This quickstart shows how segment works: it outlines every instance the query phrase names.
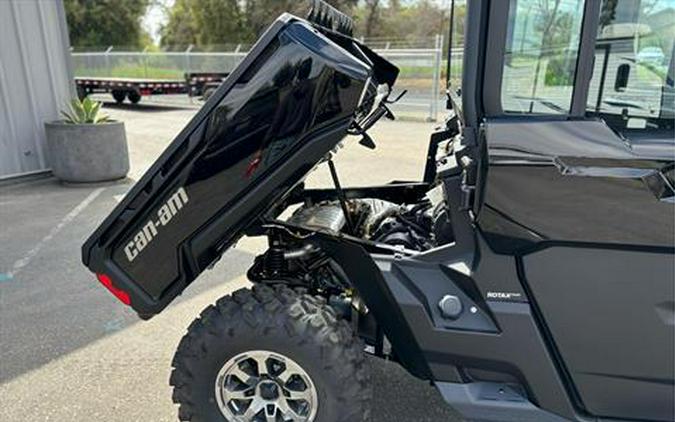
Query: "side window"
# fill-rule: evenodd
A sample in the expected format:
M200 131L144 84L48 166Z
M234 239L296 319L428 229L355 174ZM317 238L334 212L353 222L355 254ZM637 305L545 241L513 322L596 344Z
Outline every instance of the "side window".
M552 114L566 114L570 112L575 77L584 7L584 0L509 0L509 19L507 34L501 92L502 108L505 113Z
M611 126L620 131L633 130L654 132L672 130L675 113L675 91L673 87L675 23L675 0L603 0L601 9L596 45L595 66L589 89L587 114L601 117Z

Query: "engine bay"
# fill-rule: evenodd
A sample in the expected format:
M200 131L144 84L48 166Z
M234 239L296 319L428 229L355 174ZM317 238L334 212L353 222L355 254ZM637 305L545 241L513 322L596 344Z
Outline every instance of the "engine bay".
M452 241L452 231L445 208L445 202L440 198L431 199L428 194L424 200L416 203L400 204L376 198L360 198L346 201L347 215L345 215L339 201L326 201L321 203L301 206L287 221L292 224L312 228L317 228L339 233L345 233L367 241L401 247L408 250L423 251Z
M269 248L256 258L248 273L250 281L266 283L280 283L303 288L330 298L341 297L354 305L353 286L343 270L325 250L312 238L318 233L333 239L343 239L359 244L371 253L413 255L456 242L443 176L435 173L424 182L391 182L382 186L342 188L330 152L323 161L330 168L335 188L323 189L306 189L302 183L275 207L271 209L261 232L248 234L268 236ZM428 165L437 169L442 168L453 154L455 137L451 135L436 143Z
M431 188L423 184L413 185L416 192L411 192L407 184L394 184L375 188L371 191L347 190L349 198L340 198L341 194L331 190L321 191L327 195L333 191L333 198L318 200L309 192L296 208L279 217L278 222L284 224L284 231L277 227L270 228L266 233L269 241L269 248L256 258L248 273L249 279L255 282L278 283L305 288L328 297L339 298L349 298L348 302L352 303L354 299L350 293L354 288L342 269L327 252L312 240L312 234L319 232L334 238L345 238L377 248L385 253L419 253L454 242L454 237L442 184L436 184ZM354 197L358 193L380 193L372 196ZM304 233L297 233L287 228L302 228ZM399 197L400 202L394 202L394 197Z

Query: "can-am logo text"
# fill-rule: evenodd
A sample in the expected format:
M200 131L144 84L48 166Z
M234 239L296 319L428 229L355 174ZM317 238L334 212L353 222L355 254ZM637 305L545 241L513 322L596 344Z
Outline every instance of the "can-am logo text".
M183 207L188 201L188 197L183 187L180 187L157 211L157 219L150 219L127 244L124 249L125 254L129 262L132 262L140 253L144 249L148 246L157 235L160 228L168 224L173 218Z

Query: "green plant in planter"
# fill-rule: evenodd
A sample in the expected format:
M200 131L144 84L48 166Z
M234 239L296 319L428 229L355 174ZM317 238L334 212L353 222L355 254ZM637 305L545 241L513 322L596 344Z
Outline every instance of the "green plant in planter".
M68 110L62 110L61 112L64 117L64 122L68 124L96 124L109 122L111 121L110 116L100 113L101 104L103 103L91 100L88 96L83 100L76 98L71 101L70 106Z

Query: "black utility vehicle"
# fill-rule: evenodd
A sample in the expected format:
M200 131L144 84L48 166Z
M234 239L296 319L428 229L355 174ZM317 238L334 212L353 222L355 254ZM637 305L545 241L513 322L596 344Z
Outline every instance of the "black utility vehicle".
M673 44L675 7L671 1L522 0L453 2L452 47L463 44L463 57L449 62L449 115L444 125L430 137L424 180L358 188L341 187L331 156L346 134L358 135L366 148L375 146L366 132L380 117L391 118L390 104L399 69L354 39L350 20L327 6L316 2L307 20L288 15L279 17L166 151L83 246L83 261L109 290L146 319L160 312L241 236L267 236L270 245L247 272L253 287L216 300L191 324L176 353L170 378L181 421L353 421L373 419L365 353L395 360L415 376L433 382L447 402L469 420L522 421L674 420L674 243ZM321 163L330 166L335 189L305 189L302 179Z

